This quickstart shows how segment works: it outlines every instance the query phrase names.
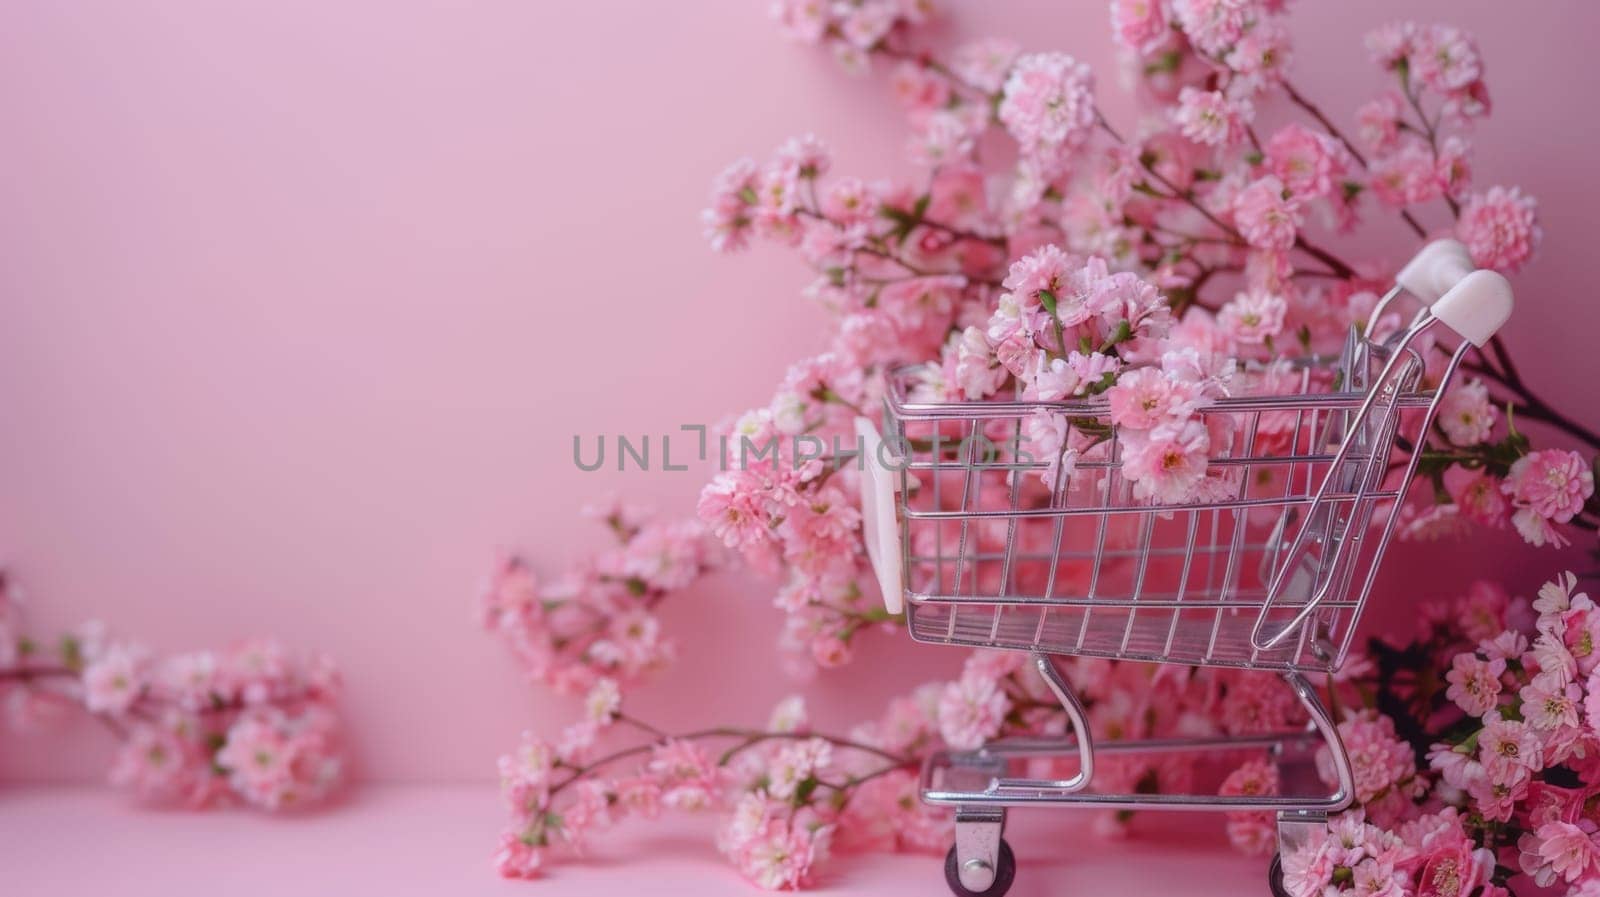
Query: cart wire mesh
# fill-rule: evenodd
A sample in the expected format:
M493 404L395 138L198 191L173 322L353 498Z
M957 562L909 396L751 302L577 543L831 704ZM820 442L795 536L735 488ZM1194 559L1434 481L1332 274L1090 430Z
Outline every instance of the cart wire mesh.
M1381 345L1353 342L1338 360L1303 363L1288 394L1228 396L1200 411L1212 438L1205 495L1177 504L1156 504L1138 496L1122 469L1124 443L1102 399L1054 403L1019 401L925 402L913 400L916 371L904 368L891 373L885 398L884 435L896 455L901 553L911 635L920 642L1174 663L1279 670L1332 671L1342 662L1403 496L1406 454L1421 442L1420 425L1432 394L1418 391L1423 359L1409 349L1386 382L1373 384L1372 412L1360 418L1367 364L1388 354ZM1081 446L1074 464L1028 455L1027 420L1040 413L1064 418L1067 444ZM1267 633L1297 627L1270 647L1251 637L1260 616ZM1284 585L1269 607L1269 588L1281 571ZM1311 601L1316 609L1294 621Z

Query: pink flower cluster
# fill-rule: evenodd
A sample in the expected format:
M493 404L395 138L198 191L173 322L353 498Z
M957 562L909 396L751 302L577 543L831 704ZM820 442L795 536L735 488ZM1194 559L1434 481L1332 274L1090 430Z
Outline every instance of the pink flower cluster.
M888 723L862 727L849 738L810 733L803 701L788 698L777 707L766 729L718 728L670 736L625 714L615 683L601 679L585 701L587 713L554 744L528 733L517 750L499 760L503 791L510 819L495 860L506 877L533 877L540 872L551 849L580 854L585 842L625 817L654 818L664 811L723 813L716 839L719 850L752 882L769 889L795 889L808 885L834 849L943 849L950 836L948 820L917 802L907 756L895 752L919 745L882 736L901 732ZM596 736L616 736L625 727L647 734L650 739L596 757Z
M1501 887L1488 884L1494 871L1493 851L1475 847L1466 830L1463 817L1452 806L1417 818L1392 832L1368 822L1362 810L1351 810L1329 821L1328 828L1283 858L1284 885L1289 897L1328 897L1346 893L1363 897L1442 897L1478 893L1488 895L1508 893Z
M514 556L503 557L493 572L483 594L483 623L509 646L529 679L568 694L583 692L604 679L630 683L662 667L673 659L673 642L664 635L654 609L669 593L686 588L720 561L720 553L698 522L653 520L641 511L610 502L591 509L592 515L602 519L618 541L618 546L581 561L555 579L543 582L525 562Z
M1236 438L1226 417L1204 411L1215 395L1302 390L1291 363L1309 354L1337 355L1351 326L1364 326L1386 287L1391 262L1347 261L1323 243L1379 212L1398 215L1421 238L1451 226L1482 264L1510 271L1527 262L1538 240L1535 204L1515 187L1473 193L1469 122L1488 114L1483 62L1470 36L1448 26L1393 25L1374 32L1368 45L1395 82L1357 112L1359 145L1291 83L1283 4L1252 0L1117 0L1110 11L1115 39L1137 59L1138 90L1165 112L1127 141L1097 112L1094 77L1081 63L1059 52L1023 54L1009 41L974 40L941 57L914 45L926 9L884 4L778 3L778 19L801 39L892 61L890 83L913 128L913 157L933 167L919 187L836 175L815 137L790 141L764 163L740 160L719 178L705 219L715 249L738 250L754 236L794 247L818 274L806 292L837 319L828 351L799 363L766 406L739 417L725 432L733 443L775 444L777 456L811 463L729 465L703 491L699 515L725 544L784 580L776 603L792 617L783 640L794 666L843 664L857 634L881 622L848 506L854 473L829 469L849 452L801 450L811 436L828 448L852 443L851 419L877 405L882 371L920 364L910 392L916 401L972 401L1014 392L1046 402L1111 394L1120 433L1122 471L1147 501L1178 502L1230 486L1207 462ZM1581 436L1586 432L1532 397L1497 343L1445 399L1436 443L1403 511L1402 538L1434 538L1462 533L1470 523L1514 529L1532 544L1562 544L1565 526L1600 525L1600 508L1543 500L1556 456L1540 454L1511 426L1495 433L1508 395L1519 423L1537 419ZM1053 486L1102 441L1043 411L1024 422L1023 444ZM974 149L999 134L1017 146L1018 165L998 171ZM1258 111L1285 105L1306 114L1260 132ZM1287 424L1264 436L1270 445L1291 446ZM1421 223L1435 212L1452 216L1447 227ZM1400 326L1397 315L1375 324L1380 334Z
M717 848L750 880L769 889L794 889L812 884L821 865L836 852L883 851L944 852L953 838L950 815L919 800L916 769L931 752L944 748L971 749L997 737L1062 735L1068 730L1066 716L1022 654L978 651L951 682L931 682L889 702L882 716L835 735L813 729L803 701L795 696L779 703L764 729L723 726L670 734L631 715L615 682L600 679L583 699L584 714L552 740L527 733L517 749L499 759L508 822L495 859L503 876L534 877L553 853L580 854L585 844L624 817L651 819L664 811L720 813ZM1096 737L1111 739L1280 732L1305 724L1298 703L1274 676L1228 670L1191 670L1081 658L1067 661L1067 673L1081 690ZM1165 755L1103 757L1096 774L1108 788L1190 789L1205 760ZM1276 769L1259 765L1248 780L1233 776L1237 788L1254 793L1276 790ZM1029 775L1067 775L1068 760L1034 760ZM1100 828L1114 832L1128 824L1127 814L1106 814ZM1271 822L1255 822L1256 839L1270 841Z
M272 641L255 640L221 651L203 651L159 657L131 643L110 641L100 626L92 623L62 637L52 652L24 635L14 590L0 578L0 690L15 724L37 724L45 713L75 704L104 722L122 738L109 778L146 800L198 808L236 801L268 811L309 805L326 797L339 783L342 770L342 742L336 704L340 684L337 672L325 657L293 658Z
M909 180L879 182L837 173L816 138L791 140L764 162L737 161L716 181L704 222L713 248L733 252L761 239L794 249L816 274L805 291L836 323L825 350L794 365L764 405L732 418L716 433L724 465L701 493L697 516L710 537L780 579L775 602L788 618L781 644L794 670L847 663L861 632L898 626L876 599L854 506L853 418L876 415L885 372L907 364L916 401L977 401L1004 394L1048 401L1105 398L1107 421L1091 434L1046 411L1024 422L1024 438L1049 483L1117 446L1123 474L1149 502L1186 500L1230 485L1210 461L1239 437L1209 403L1221 395L1303 391L1305 356L1338 354L1351 328L1367 325L1397 260L1352 256L1337 240L1368 223L1396 218L1418 238L1453 232L1483 265L1513 271L1529 261L1540 238L1535 202L1515 187L1477 189L1467 122L1489 114L1483 63L1469 35L1448 26L1395 25L1368 42L1392 84L1357 111L1355 140L1291 81L1286 4L1272 0L1113 0L1112 31L1131 59L1136 91L1159 112L1127 139L1099 112L1092 73L1071 57L984 39L935 54L916 45L928 9L916 0L782 1L773 8L784 30L862 70L881 59L911 126ZM924 686L844 737L810 732L796 704L780 708L766 730L725 727L669 736L622 713L615 688L665 658L616 650L615 620L649 611L674 588L636 568L550 589L514 565L497 580L490 621L528 644L536 679L589 697L590 714L549 743L535 739L506 765L513 820L500 860L507 874L532 874L552 846L572 844L620 814L714 807L725 816L718 845L748 877L770 887L804 887L832 850L943 848L944 819L921 808L910 768L939 745L970 747L999 736L1062 734L1066 718L1017 655L976 654L956 680ZM1307 856L1285 857L1298 893L1497 894L1505 876L1492 859L1536 858L1559 877L1587 866L1572 828L1553 828L1522 852L1506 839L1557 821L1587 831L1549 788L1591 787L1592 679L1578 666L1589 630L1584 608L1518 643L1519 603L1481 588L1456 608L1427 614L1419 654L1376 643L1376 668L1353 662L1337 689L1364 811L1340 820ZM1600 522L1583 456L1535 446L1510 423L1550 425L1600 451L1585 429L1537 398L1498 340L1470 359L1473 378L1448 394L1403 516L1410 536L1513 523L1526 540L1549 545ZM1094 729L1106 738L1276 731L1305 722L1293 696L1269 675L1071 660L1068 676L1083 687ZM1098 772L1107 788L1177 790L1194 786L1195 763L1117 757ZM1278 770L1255 758L1226 779L1228 793L1270 793ZM1261 852L1273 841L1269 817L1240 813L1228 826L1240 847ZM1257 449L1292 451L1298 434L1292 415L1262 415ZM1555 639L1574 663L1568 679L1538 678L1563 663ZM595 746L630 734L647 738L604 755ZM1445 353L1428 346L1428 373L1436 379ZM1422 655L1441 675L1407 675ZM1372 325L1388 334L1405 319L1395 314Z
M1368 709L1353 713L1339 728L1355 769L1358 808L1330 822L1328 830L1284 857L1285 885L1291 895L1367 894L1416 895L1505 894L1509 877L1521 871L1542 888L1560 885L1577 893L1600 882L1600 699L1600 610L1568 574L1544 585L1531 605L1483 583L1455 602L1425 607L1418 639L1402 649L1379 644L1376 650L1447 665L1443 684L1420 676L1406 685L1379 677L1389 707L1432 734L1425 770L1415 766L1417 743L1399 740L1393 718ZM1327 756L1318 758L1326 779L1331 779Z
M898 31L927 22L932 14L932 4L926 0L853 0L847 4L827 0L776 0L772 6L772 14L786 34L799 42L827 47L847 70L864 71L868 65L870 54Z
M1024 55L1015 61L1005 82L997 115L1010 134L1017 142L1025 160L1045 176L1060 175L1072 160L1074 152L1086 141L1096 121L1092 76L1088 67L1062 52Z
M1568 541L1554 525L1568 523L1582 510L1594 494L1594 473L1577 452L1547 449L1528 453L1512 463L1501 487L1513 507L1512 522L1527 541L1536 546L1548 544L1565 545Z

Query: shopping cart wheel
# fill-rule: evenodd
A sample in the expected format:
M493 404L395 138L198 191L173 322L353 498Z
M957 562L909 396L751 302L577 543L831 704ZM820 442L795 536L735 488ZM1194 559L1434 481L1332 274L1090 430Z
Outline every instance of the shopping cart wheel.
M1004 839L1000 839L998 857L993 882L984 891L972 891L962 884L956 846L952 846L947 855L945 865L945 876L952 893L960 897L1000 897L1008 891L1014 880L1016 869L1016 862L1012 850Z
M1268 881L1269 887L1274 897L1289 897L1284 884L1284 874L1282 865L1281 854L1275 853L1268 870Z

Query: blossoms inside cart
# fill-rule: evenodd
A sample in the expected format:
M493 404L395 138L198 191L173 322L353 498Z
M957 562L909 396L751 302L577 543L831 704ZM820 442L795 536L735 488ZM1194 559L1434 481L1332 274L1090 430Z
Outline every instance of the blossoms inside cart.
M856 421L865 456L862 496L867 546L889 612L903 613L916 642L1026 652L1070 724L1062 737L1004 740L932 756L920 778L922 800L955 808L956 834L944 871L955 894L999 896L1011 885L1017 861L1002 837L1008 807L1062 806L1275 812L1280 856L1352 802L1351 761L1308 675L1331 675L1346 658L1443 394L1468 349L1485 344L1510 316L1513 296L1503 276L1474 268L1461 244L1440 240L1421 251L1337 354L1311 354L1257 370L1214 367L1192 350L1151 355L1063 399L929 396L925 368L900 368L887 377L881 432L866 417ZM1305 730L1268 735L1096 741L1081 702L1055 657L1083 657L1276 672L1309 716ZM1211 755L1266 751L1284 771L1279 794L1158 793L1119 787L1096 777L1096 759L1134 753ZM1064 367L1072 323L1061 326L1066 297L1048 293L1041 318L1059 337L1034 363ZM1417 308L1408 326L1382 329L1386 314L1409 303ZM1067 775L1031 775L1039 758L1067 761ZM1281 863L1275 858L1269 875L1275 893L1283 894ZM1431 356L1448 359L1430 374Z

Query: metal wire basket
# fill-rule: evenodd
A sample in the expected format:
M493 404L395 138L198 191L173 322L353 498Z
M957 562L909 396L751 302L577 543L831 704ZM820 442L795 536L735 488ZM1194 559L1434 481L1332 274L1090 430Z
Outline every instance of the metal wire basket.
M924 402L912 398L913 369L892 371L886 384L882 436L869 420L857 421L864 451L863 504L868 546L890 612L905 608L910 635L918 642L1028 651L1074 727L1068 738L993 743L974 753L937 755L923 772L923 800L958 807L956 844L947 860L947 878L955 893L999 895L1010 883L1014 862L1000 838L1006 806L1047 804L1279 811L1281 847L1351 801L1351 769L1331 718L1302 674L1333 672L1343 662L1381 565L1440 398L1468 348L1485 343L1509 316L1513 300L1503 277L1473 270L1464 246L1441 240L1412 260L1371 319L1406 292L1423 304L1410 326L1384 342L1353 330L1338 358L1306 359L1270 394L1237 394L1218 399L1199 412L1211 435L1206 490L1177 504L1159 504L1139 496L1121 470L1125 445L1103 398L1055 403L1024 401ZM1312 720L1306 732L1266 738L1119 742L1099 746L1101 751L1206 752L1249 748L1305 757L1324 745L1331 751L1338 790L1277 797L1105 793L1094 788L1094 745L1081 704L1051 659L1051 654L1277 671L1297 696ZM1058 416L1077 452L1069 471L1058 457L1029 457L1023 428L1037 413ZM1424 336L1441 323L1462 339L1436 382L1425 386ZM1053 755L1076 756L1078 773L1064 780L1041 780L1011 775L1012 760Z

